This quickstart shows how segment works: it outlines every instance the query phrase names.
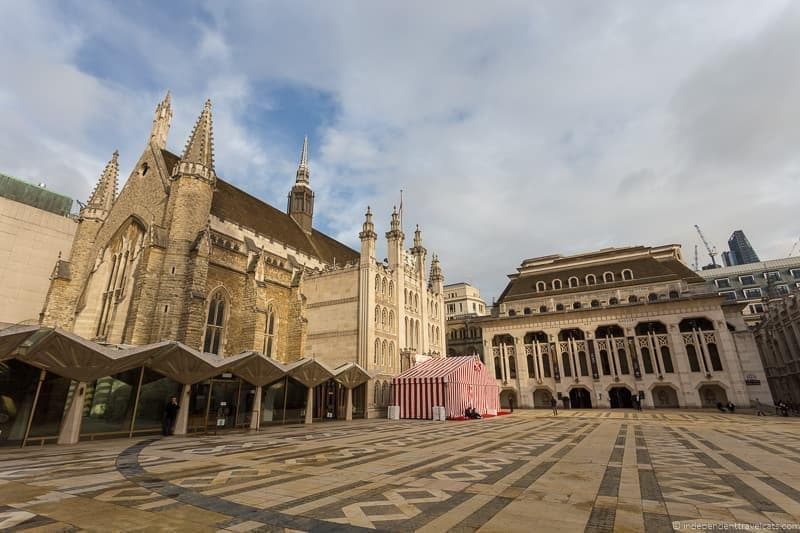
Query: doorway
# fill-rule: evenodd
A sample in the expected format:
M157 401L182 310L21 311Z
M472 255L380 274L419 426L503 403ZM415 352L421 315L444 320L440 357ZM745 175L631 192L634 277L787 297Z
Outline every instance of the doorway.
M590 393L587 389L580 387L570 389L569 395L571 408L582 409L591 408L592 406Z
M610 408L633 408L632 392L626 387L612 387L609 391Z

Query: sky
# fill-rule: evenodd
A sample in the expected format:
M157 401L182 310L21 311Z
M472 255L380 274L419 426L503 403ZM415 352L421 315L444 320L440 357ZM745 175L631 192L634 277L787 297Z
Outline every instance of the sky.
M174 115L167 148L179 154L207 97L213 101L216 171L222 178L282 209L293 181L304 134L310 137L311 184L316 193L315 226L357 249L359 232L367 205L372 207L379 236L388 230L391 210L404 190L404 225L409 247L415 224L420 224L426 248L440 257L447 283L465 281L476 285L490 304L523 259L558 253L568 255L611 246L681 244L686 261L693 264L694 246L700 244L700 264L709 262L693 226L699 224L710 242L722 252L733 229L743 229L762 259L785 257L800 236L800 3L788 0L594 1L288 2L0 1L0 170L85 201L113 150L120 150L121 182L127 178L147 141L156 104L171 90ZM385 239L379 239L378 255L385 254Z

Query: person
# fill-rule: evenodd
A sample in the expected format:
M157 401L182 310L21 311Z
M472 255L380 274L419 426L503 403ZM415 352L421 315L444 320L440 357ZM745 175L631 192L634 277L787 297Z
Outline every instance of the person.
M551 407L553 411L553 415L556 416L558 415L557 400L553 397L551 397L550 402Z
M638 395L636 396L635 397L635 406L637 410L638 411L642 411L642 404L641 399Z
M757 416L766 416L765 412L763 410L762 405L759 399L757 397L755 401L756 402Z
M162 432L164 436L174 435L174 427L179 409L180 407L175 396L172 396L165 407L164 414L164 418Z
M716 406L719 411L721 412L725 412L725 408L721 402L717 402Z
M512 396L509 396L509 404L510 412L513 413L514 411L514 400Z
M734 413L735 411L735 406L730 400L727 404L727 408L729 412Z
M779 404L779 405L781 412L784 417L788 417L788 406L786 402L782 401Z

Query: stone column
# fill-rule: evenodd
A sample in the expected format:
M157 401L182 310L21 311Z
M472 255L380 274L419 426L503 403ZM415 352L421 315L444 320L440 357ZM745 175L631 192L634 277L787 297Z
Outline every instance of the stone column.
M349 421L352 420L353 400L353 392L352 388L346 388L346 413L345 420Z
M74 390L71 404L66 414L63 416L57 444L76 444L79 440L85 393L87 382L78 382Z
M651 332L648 332L650 342L649 343L653 352L654 352L655 360L658 366L657 371L657 375L665 375L665 370L664 363L661 351L658 345L658 341L656 335Z
M314 394L314 387L309 386L307 393L307 401L306 408L304 424L311 424L313 420Z
M183 384L179 401L179 408L174 429L174 435L186 435L188 431L189 405L190 401L191 385L184 385Z
M262 396L262 386L256 386L251 417L250 428L252 430L259 430L260 428L261 416L260 412L261 408Z
M606 343L608 351L608 354L611 358L611 362L613 366L613 375L616 379L621 373L619 357L614 337L607 335L606 338Z

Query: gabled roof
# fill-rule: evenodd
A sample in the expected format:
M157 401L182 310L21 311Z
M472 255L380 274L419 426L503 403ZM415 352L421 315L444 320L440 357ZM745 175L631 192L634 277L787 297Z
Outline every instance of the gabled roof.
M466 366L476 364L483 366L479 359L474 356L457 356L430 360L416 365L395 377L394 379L420 378L427 379L432 379L449 377Z

